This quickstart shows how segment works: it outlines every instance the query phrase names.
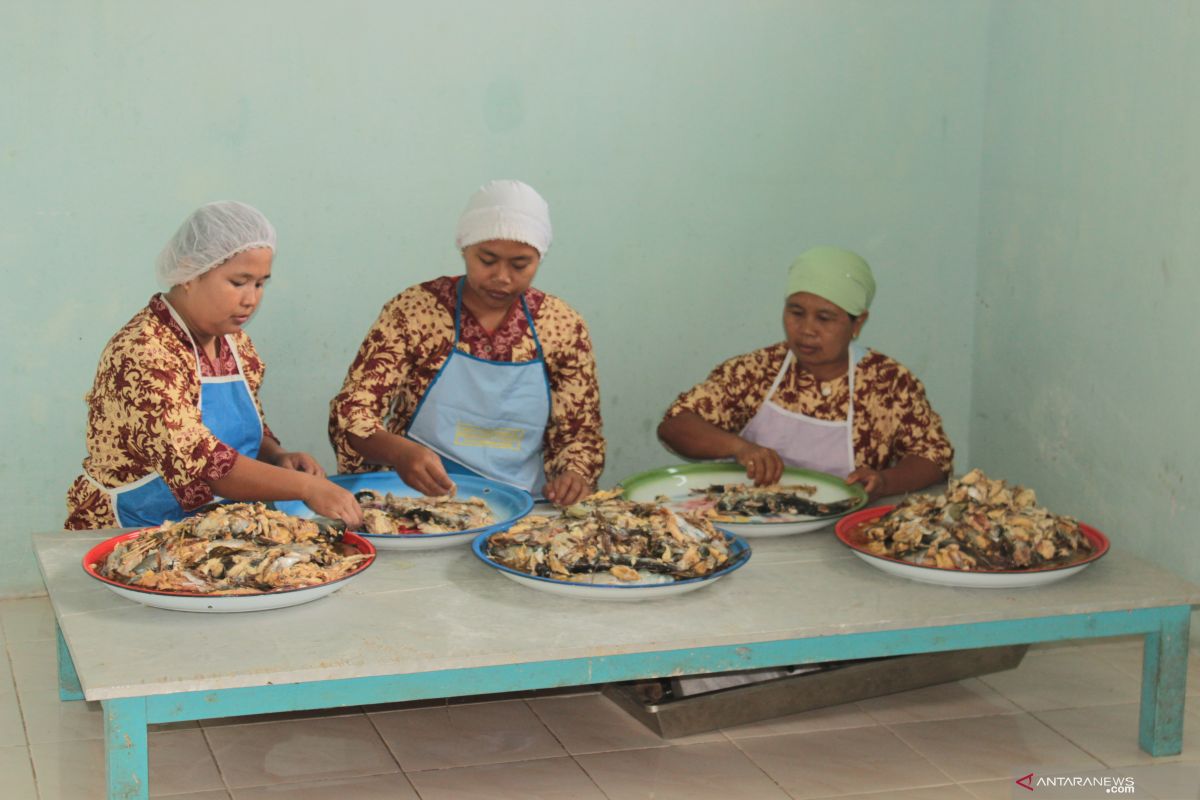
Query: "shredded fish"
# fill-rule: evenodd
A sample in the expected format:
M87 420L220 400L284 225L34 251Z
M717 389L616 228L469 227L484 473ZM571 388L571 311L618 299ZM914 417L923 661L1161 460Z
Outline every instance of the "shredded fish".
M595 583L664 583L704 576L726 565L730 557L729 540L702 515L678 514L657 504L620 500L621 489L595 494L553 516L530 516L488 539L485 553L494 561L527 574L567 581Z
M821 502L810 499L817 491L817 487L809 484L775 484L759 487L752 484L715 484L704 488L697 488L689 491L694 497L679 505L681 509L703 511L715 522L744 523L759 521L783 522L806 518L816 518L842 515L862 504L863 500L857 496L835 501ZM669 498L659 496L658 502L669 503Z
M1073 518L1053 514L1037 504L1033 489L1009 486L1002 480L989 478L977 468L960 479L950 481L946 493L935 496L918 494L907 498L890 513L866 525L862 531L866 551L920 565L945 569L986 571L1037 569L1073 563L1089 556L1094 547Z
M488 526L497 520L487 503L478 497L458 501L452 498L396 496L390 493L385 494L372 490L356 492L355 496L363 510L366 532L373 534L398 534L458 532Z
M222 504L207 512L145 532L116 546L97 571L100 575L126 585L162 591L225 595L256 594L323 584L343 577L371 557L343 543L341 530L270 509L260 503Z

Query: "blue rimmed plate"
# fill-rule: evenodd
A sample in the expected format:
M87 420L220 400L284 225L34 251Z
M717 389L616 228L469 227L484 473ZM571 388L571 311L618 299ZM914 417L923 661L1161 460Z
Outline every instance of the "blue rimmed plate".
M378 534L357 532L380 550L431 550L465 544L477 536L507 529L531 511L534 501L530 494L514 487L474 476L454 475L453 479L457 487L455 497L459 499L478 497L490 507L498 522L491 525L457 532L443 533ZM369 489L399 496L422 497L421 493L405 484L395 472L383 472L333 475L328 479L353 493ZM316 514L302 501L279 501L274 504L279 511L303 518L311 518Z
M490 536L501 531L495 531L477 536L472 543L472 552L485 564L515 582L540 591L581 599L611 601L638 601L664 598L679 595L705 587L737 570L749 560L751 553L750 545L743 539L735 534L725 532L730 548L729 558L721 568L706 576L681 580L674 580L663 576L663 582L649 583L591 583L566 581L532 575L495 562L486 555L486 547Z

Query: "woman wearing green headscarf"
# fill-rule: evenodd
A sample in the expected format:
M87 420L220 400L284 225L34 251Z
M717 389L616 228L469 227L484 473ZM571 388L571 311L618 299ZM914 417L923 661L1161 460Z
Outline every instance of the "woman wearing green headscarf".
M876 285L869 264L851 251L820 246L805 252L790 267L783 317L785 341L724 361L701 383L677 397L657 430L662 441L681 456L700 459L733 459L746 468L748 479L761 486L778 482L785 465L817 470L861 484L872 497L918 490L948 476L954 452L919 380L898 362L855 342L867 320Z

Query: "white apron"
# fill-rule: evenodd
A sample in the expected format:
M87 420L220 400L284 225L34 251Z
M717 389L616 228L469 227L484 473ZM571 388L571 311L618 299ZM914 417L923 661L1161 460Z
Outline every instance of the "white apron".
M848 372L849 398L847 419L843 421L822 420L782 408L771 400L794 359L793 353L789 350L759 410L741 432L742 437L756 444L775 450L787 465L826 473L845 478L855 469L854 446L853 440L855 379L856 364L867 355L866 348L852 343L849 352L849 367Z

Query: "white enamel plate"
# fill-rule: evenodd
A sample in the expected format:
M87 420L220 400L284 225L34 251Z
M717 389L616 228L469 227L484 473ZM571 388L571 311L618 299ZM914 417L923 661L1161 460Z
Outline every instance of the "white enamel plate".
M666 505L676 511L685 511L703 504L691 491L715 485L743 484L748 482L744 469L737 464L721 463L698 463L667 467L640 473L621 481L625 499L651 503L661 496L667 497ZM857 500L846 512L820 517L800 517L792 515L778 519L759 517L747 522L713 522L717 527L747 538L781 536L819 530L830 526L840 517L865 505L868 497L859 485L851 485L833 475L788 466L780 479L781 484L799 483L816 486L816 493L809 499L821 503L834 502L852 499Z

